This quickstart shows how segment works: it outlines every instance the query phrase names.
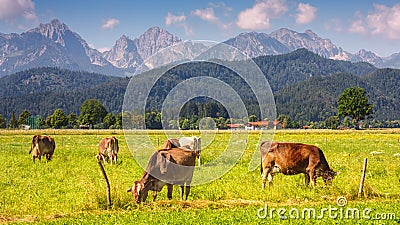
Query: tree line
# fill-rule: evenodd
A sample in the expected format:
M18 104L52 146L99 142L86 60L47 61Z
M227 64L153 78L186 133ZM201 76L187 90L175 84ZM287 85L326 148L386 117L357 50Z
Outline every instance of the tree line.
M228 129L228 124L237 123L244 123L253 122L261 120L268 120L268 118L261 119L255 115L251 115L247 118L230 118L225 108L217 102L213 101L209 101L204 103L198 102L187 102L181 110L179 116L176 120L172 119L163 124L161 112L156 110L146 111L144 115L136 114L132 112L121 112L115 115L107 111L99 99L90 99L83 102L80 108L80 116L73 113L66 115L62 109L57 109L45 119L41 116L38 117L38 128L78 128L82 126L101 129L122 129L124 118L128 129L181 129L185 130L192 129ZM355 86L346 89L339 97L337 103L337 115L331 116L324 121L317 123L313 122L306 124L308 128L326 128L335 129L341 126L348 127L363 128L364 124L359 122L372 117L373 111L373 104L369 103L369 98L365 90L362 88ZM11 118L8 124L8 128L17 128L27 124L31 115L28 110L24 110L17 119L13 112ZM294 121L288 115L280 114L276 120L268 122L279 122L283 128L301 128L304 124ZM0 114L0 128L6 128L6 121Z
M12 129L21 128L26 125L30 125L29 119L33 116L37 118L37 128L51 128L58 129L63 128L70 129L74 128L75 129L85 127L85 128L106 129L122 129L122 113L115 114L108 112L100 100L94 99L90 99L84 101L80 108L80 114L78 115L73 112L67 115L62 109L58 108L50 115L45 118L41 115L33 115L26 109L22 111L18 117L12 112L9 122L0 114L0 128L8 128Z

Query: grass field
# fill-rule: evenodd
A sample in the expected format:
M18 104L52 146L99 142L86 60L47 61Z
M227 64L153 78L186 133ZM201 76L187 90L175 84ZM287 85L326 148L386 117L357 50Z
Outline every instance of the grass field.
M324 224L328 223L347 224L400 224L400 158L393 155L400 152L400 130L333 131L329 130L305 130L277 131L274 136L274 141L299 142L316 145L322 149L331 167L341 173L334 179L332 187L325 187L321 179L317 180L317 188L303 186L304 175L289 176L277 175L274 179L274 186L262 191L259 168L254 171L248 171L248 165L257 146L258 135L256 131L250 134L246 150L236 166L220 178L209 183L192 187L188 201L180 201L178 188L174 188L173 200L167 200L165 187L158 196L156 202L152 202L150 197L146 202L139 205L133 203L133 196L125 191L142 175L143 170L135 161L128 148L123 131L95 130L84 131L71 130L9 131L3 130L0 134L0 223L77 224L250 224L268 224L272 222L276 224ZM120 144L119 166L104 165L111 185L112 207L107 207L105 184L95 158L98 143L102 138L111 135L117 136ZM55 137L56 149L52 161L47 164L44 160L33 163L29 152L32 134L47 134ZM211 161L224 148L220 144L228 141L229 132L220 132L215 135L215 140L202 151L203 162ZM359 199L357 195L363 160L368 157L368 165L363 196ZM165 136L162 132L151 132L149 137L161 146ZM347 209L360 211L359 219L356 215L346 217ZM347 199L347 205L339 207L336 201L339 197ZM137 138L144 138L147 132L137 132ZM312 213L301 215L315 209L315 219ZM383 153L371 155L374 150ZM200 134L188 132L188 136Z

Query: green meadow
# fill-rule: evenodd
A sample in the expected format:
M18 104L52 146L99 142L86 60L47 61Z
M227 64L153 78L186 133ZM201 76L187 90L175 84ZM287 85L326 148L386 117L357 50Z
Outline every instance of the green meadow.
M0 131L0 223L73 224L268 224L400 224L400 130L346 130L342 131L324 130L280 130L275 132L273 141L298 142L316 145L322 149L332 169L340 173L333 181L333 186L326 187L320 177L317 181L317 187L304 186L304 175L286 176L279 174L274 177L274 185L261 191L261 179L259 166L255 171L248 171L249 163L258 145L259 131L251 131L242 156L235 166L221 177L208 183L193 186L188 201L179 201L179 189L174 187L173 200L168 200L165 187L153 203L151 196L143 204L134 204L132 195L125 191L142 175L143 170L134 159L127 145L123 131L117 130L64 130ZM120 141L119 165L104 165L110 183L112 204L108 207L106 197L106 186L95 157L99 141L104 137L115 135ZM33 163L32 157L28 154L33 134L47 134L53 136L56 142L56 147L53 160L48 163L44 160ZM210 162L223 152L227 143L233 139L230 131L221 131L214 135L214 140L202 149L202 163ZM161 130L148 132L138 131L129 134L137 139L150 137L154 145L161 147L166 136ZM362 197L357 196L364 158L369 158ZM185 136L202 135L193 131L184 131ZM338 205L337 199L346 200L344 204Z

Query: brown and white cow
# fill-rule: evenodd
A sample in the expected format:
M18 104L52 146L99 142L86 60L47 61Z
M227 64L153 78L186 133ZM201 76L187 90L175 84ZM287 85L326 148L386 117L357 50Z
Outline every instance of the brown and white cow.
M99 144L98 147L98 154L95 156L99 159L97 160L101 160L102 159L106 164L106 159L109 160L111 165L113 161L117 164L117 157L119 149L118 143L118 139L116 137L112 136L111 137L107 137L102 139Z
M201 139L198 137L192 136L194 137L183 137L179 139L179 140L175 138L171 138L167 140L164 142L163 149L170 149L175 147L179 147L188 149L196 152L198 160L198 165L200 168L201 162L200 158L201 148Z
M132 193L136 203L144 202L147 199L148 191L152 190L153 201L155 201L158 192L162 190L163 186L168 185L168 199L172 199L172 195L173 185L180 185L180 198L187 200L190 192L190 185L192 180L197 152L183 148L174 147L169 149L162 149L153 153L149 160L145 171L139 181L134 181L134 185L126 191Z
M315 186L317 177L322 177L326 185L330 185L334 176L338 174L331 169L321 149L316 146L298 143L265 142L263 142L260 147L261 157L262 188L264 189L267 178L270 186L271 186L273 177L276 173L282 173L286 175L295 175L301 173L305 174L305 184L308 185L311 177L312 186Z
M33 153L32 154L33 159L34 163L36 158L40 159L41 161L41 156L45 156L47 161L50 161L54 153L55 147L55 143L54 139L50 136L42 135L34 135L32 138L31 150L30 148L29 154Z

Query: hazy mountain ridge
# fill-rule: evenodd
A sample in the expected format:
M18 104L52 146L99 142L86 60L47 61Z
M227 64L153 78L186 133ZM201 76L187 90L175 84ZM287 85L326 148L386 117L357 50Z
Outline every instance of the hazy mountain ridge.
M48 23L44 24L20 34L0 34L0 76L10 74L27 69L38 67L57 67L67 69L93 72L116 76L122 76L133 73L142 63L152 55L160 50L182 42L180 38L171 34L167 30L157 27L150 28L141 35L133 40L124 35L119 38L111 49L103 53L90 47L86 41L78 34L70 30L68 26L55 18ZM291 52L300 48L305 48L323 57L338 60L348 60L354 62L364 61L379 67L393 67L400 68L400 53L395 53L389 57L381 58L374 53L363 49L356 53L352 54L335 45L328 39L322 38L310 30L301 33L283 28L269 34L256 32L242 33L223 42L241 50L251 58L266 55L277 55ZM191 54L190 49L184 48L179 54Z

